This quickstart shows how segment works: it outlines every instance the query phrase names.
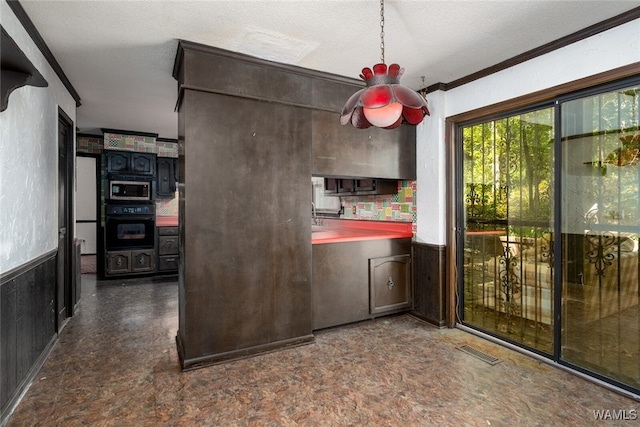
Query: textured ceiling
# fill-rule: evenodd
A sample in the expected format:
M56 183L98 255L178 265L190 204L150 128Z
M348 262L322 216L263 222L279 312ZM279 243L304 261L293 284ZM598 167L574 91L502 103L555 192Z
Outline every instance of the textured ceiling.
M164 138L177 138L177 115L174 111L177 95L177 84L171 75L179 38L279 62L356 78L364 66L372 66L380 60L380 8L378 0L216 1L46 1L22 0L21 4L35 25L81 98L82 105L77 110L77 127L81 132L96 133L99 128L121 129L155 133ZM632 9L640 5L640 0L563 0L522 0L500 1L478 0L385 0L385 63L397 62L406 69L402 82L415 89L422 87L422 75L426 85L450 82Z

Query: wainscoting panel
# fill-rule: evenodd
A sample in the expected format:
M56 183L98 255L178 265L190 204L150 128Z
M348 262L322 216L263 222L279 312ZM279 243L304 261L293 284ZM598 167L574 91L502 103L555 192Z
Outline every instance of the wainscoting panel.
M52 251L4 275L0 280L0 355L1 361L0 370L0 396L1 420L3 420L12 409L43 363L56 337L55 308L56 264L56 251Z
M445 246L433 245L416 242L412 242L412 268L414 304L411 314L421 319L429 322L439 327L444 327L446 324L446 289Z

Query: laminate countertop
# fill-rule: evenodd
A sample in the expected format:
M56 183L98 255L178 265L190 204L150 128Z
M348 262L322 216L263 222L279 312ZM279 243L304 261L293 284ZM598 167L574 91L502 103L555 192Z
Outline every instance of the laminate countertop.
M178 225L178 216L156 216L156 226L159 227L177 227Z
M412 229L412 223L408 222L368 221L349 220L327 219L321 219L321 225L312 225L312 244L318 244L337 243L368 240L404 238L410 238L413 236Z

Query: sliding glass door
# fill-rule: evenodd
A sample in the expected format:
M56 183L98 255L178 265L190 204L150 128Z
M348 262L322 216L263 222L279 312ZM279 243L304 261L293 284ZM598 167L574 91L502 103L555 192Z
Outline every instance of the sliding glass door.
M640 87L634 86L574 99L560 104L562 123L561 149L562 215L562 295L561 358L569 363L640 389L640 315L638 277L638 244L640 209L639 187L640 177L638 94Z
M525 348L637 393L640 389L640 306L638 240L640 233L640 86L636 80L631 84L605 87L557 99L548 105L459 126L457 152L459 169L457 175L458 225L458 316L462 324Z
M500 337L546 353L553 353L553 250L552 245L553 218L554 108L543 108L537 110L467 126L462 129L462 168L463 234L462 239L464 322L468 324Z

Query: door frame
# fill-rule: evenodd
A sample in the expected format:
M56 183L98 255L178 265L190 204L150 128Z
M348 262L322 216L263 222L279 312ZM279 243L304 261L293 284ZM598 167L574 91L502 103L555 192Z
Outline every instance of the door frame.
M56 324L58 334L65 323L74 313L74 297L75 287L73 282L75 277L74 271L76 267L74 252L75 220L73 206L74 208L74 188L75 184L74 169L75 160L74 139L74 124L72 119L66 114L62 108L58 107L58 126L64 125L67 129L65 144L65 152L66 164L62 165L58 164L58 177L62 171L65 176L65 202L64 209L66 212L66 218L65 225L67 232L66 247L62 248L58 248L58 252L62 251L65 256L64 272L60 273L58 263L57 268L56 276L64 278L63 283L56 281ZM66 317L61 319L58 303L58 293L61 286L64 287L64 291L66 310ZM57 136L58 151L61 149L59 137L60 133L60 129L58 127Z
M101 256L103 256L103 251L101 251L103 244L101 233L101 191L102 187L101 182L101 154L97 153L79 152L75 153L76 158L79 157L91 158L95 159L95 178L96 196L96 200L94 201L96 210L95 230L96 234L96 261Z
M447 187L446 201L447 241L447 297L448 301L446 316L448 328L460 324L464 330L473 330L462 325L462 305L458 302L460 274L463 272L458 252L461 232L457 216L463 212L459 186L462 171L460 167L461 162L460 151L456 144L459 139L461 125L476 121L489 120L493 117L515 112L524 108L553 102L555 106L555 184L557 192L561 192L561 168L557 166L561 159L561 103L600 92L608 88L624 87L630 83L634 84L640 72L640 62L587 78L557 86L546 90L450 117L446 119L446 179ZM561 292L562 266L561 256L555 256L555 267L556 271L553 296L554 306L554 353L539 360L550 362L583 376L588 379L617 390L625 394L631 393L635 396L637 390L630 386L569 362L561 357L561 312L562 296ZM554 225L555 234L559 235L562 215L560 202L554 205L554 217L558 219ZM540 356L527 347L520 344L514 344L502 337L497 337L501 343L512 344L513 349ZM561 239L555 239L554 244L554 252L561 255ZM562 198L561 194L557 193L554 198ZM480 332L482 336L493 337Z

